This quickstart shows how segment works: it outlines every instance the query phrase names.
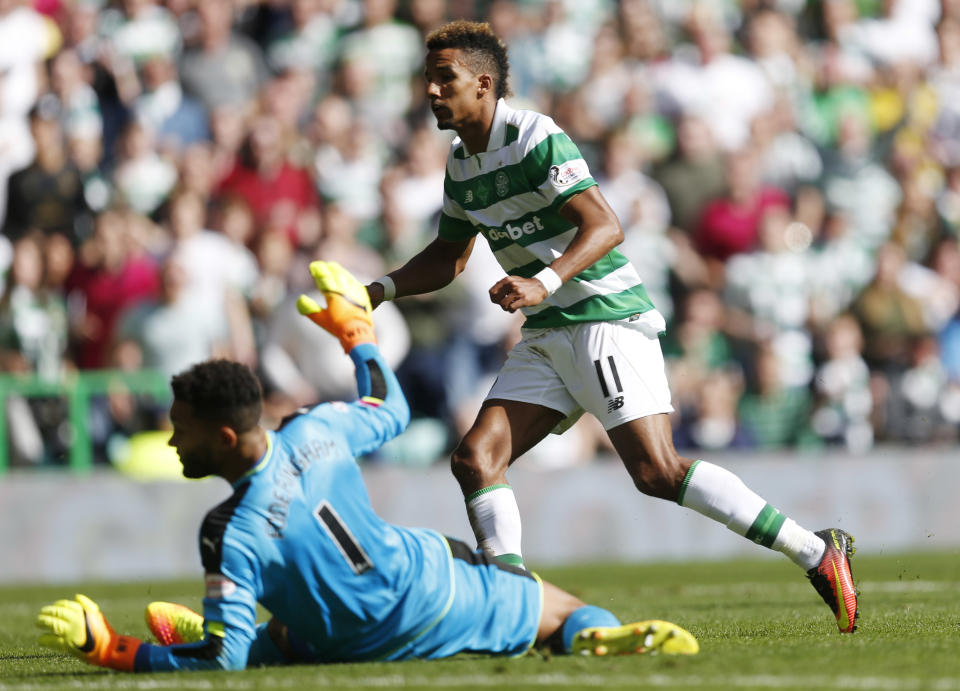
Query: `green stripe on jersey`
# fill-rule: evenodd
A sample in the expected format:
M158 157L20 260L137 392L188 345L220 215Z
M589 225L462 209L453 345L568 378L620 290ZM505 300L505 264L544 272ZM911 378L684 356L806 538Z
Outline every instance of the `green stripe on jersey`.
M618 250L614 249L593 265L571 279L577 281L588 281L601 279L613 271L627 264L628 260ZM509 269L509 275L531 278L548 265L544 262L536 260L527 264Z
M507 164L485 173L481 173L461 180L455 180L448 167L444 182L444 193L467 211L483 209L499 201L524 193L534 191L546 182L551 166L582 158L581 153L565 133L556 133L548 136L538 144L519 161Z
M455 218L450 216L445 213L441 213L438 229L438 234L441 239L453 241L466 240L474 236L477 232L478 228L468 221Z
M606 295L594 296L565 307L554 306L528 316L522 328L551 328L564 326L578 322L620 320L652 310L653 306L642 283L626 290Z
M779 532L781 527L786 519L786 516L781 513L769 504L766 504L748 530L745 536L747 539L766 547L771 547Z

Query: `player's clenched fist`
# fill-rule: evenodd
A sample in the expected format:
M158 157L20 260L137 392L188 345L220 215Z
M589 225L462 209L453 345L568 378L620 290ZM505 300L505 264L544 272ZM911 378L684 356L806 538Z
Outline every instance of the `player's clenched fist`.
M523 307L534 306L541 303L549 294L543 284L535 278L525 278L514 276L507 276L496 283L489 291L490 298L493 303L497 304L504 310L512 313Z
M369 296L365 287L351 274L336 262L315 261L310 264L310 271L318 288L323 294L328 305L324 309L314 300L306 295L300 295L297 304L298 311L338 338L345 352L349 353L358 343L376 343L371 315L372 309Z

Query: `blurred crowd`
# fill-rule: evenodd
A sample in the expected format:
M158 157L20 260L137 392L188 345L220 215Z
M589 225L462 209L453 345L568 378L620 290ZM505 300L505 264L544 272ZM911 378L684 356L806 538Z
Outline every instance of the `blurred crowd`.
M427 107L422 76L425 34L452 18L488 20L509 47L512 103L550 114L579 146L626 232L621 250L635 263L669 328L663 343L675 403L674 436L680 451L841 447L860 454L880 443L948 443L957 441L960 401L960 0L0 0L0 369L52 380L79 369L157 370L168 375L211 356L228 356L254 366L265 386L268 424L304 404L355 396L352 366L335 341L295 314L296 295L313 289L306 266L313 259L337 260L365 281L396 268L436 233L449 133L438 131ZM464 275L442 292L387 304L377 310L378 339L410 398L415 420L390 457L413 463L440 459L467 427L518 332L520 320L491 305L486 290L503 274L481 241ZM70 440L61 399L10 395L5 409L14 463L57 462ZM93 406L98 459L108 459L111 439L164 423L162 407L120 392ZM549 439L539 457L544 465L586 462L604 450L603 431L586 419L559 444Z

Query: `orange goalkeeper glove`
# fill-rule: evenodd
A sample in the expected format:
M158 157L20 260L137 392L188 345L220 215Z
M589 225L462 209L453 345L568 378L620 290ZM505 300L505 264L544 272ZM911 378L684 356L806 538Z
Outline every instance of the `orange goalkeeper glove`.
M372 309L367 289L342 266L335 262L313 261L309 268L318 288L324 295L327 305L326 310L307 295L300 295L297 304L298 311L338 338L344 350L348 354L357 345L364 343L376 343L371 315Z
M42 608L36 622L37 627L46 630L39 638L39 644L73 655L90 664L126 671L133 671L135 656L142 642L136 638L116 634L104 617L96 603L84 595L77 593L74 600L63 599Z

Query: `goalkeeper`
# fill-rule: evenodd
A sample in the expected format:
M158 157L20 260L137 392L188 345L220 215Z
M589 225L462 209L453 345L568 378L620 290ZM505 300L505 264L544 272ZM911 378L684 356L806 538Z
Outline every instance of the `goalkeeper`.
M233 485L233 495L208 513L201 527L199 543L206 585L202 616L173 603L152 603L147 609L147 623L163 646L116 634L94 602L82 595L43 607L37 621L41 644L72 654L89 663L126 671L235 669L268 664L441 658L468 651L510 656L522 654L535 643L560 651L593 654L637 652L696 653L699 645L690 633L665 621L646 621L622 626L611 612L584 603L522 569L498 563L462 543L430 530L403 528L386 523L373 512L356 460L402 432L410 412L397 382L375 345L367 290L336 263L314 262L309 268L326 301L326 309L302 295L297 309L336 337L355 363L360 400L350 403L327 403L299 411L270 432L259 425L262 395L257 379L247 367L224 359L201 363L173 377L172 438L187 477L220 476ZM274 615L268 623L256 624L258 602Z

